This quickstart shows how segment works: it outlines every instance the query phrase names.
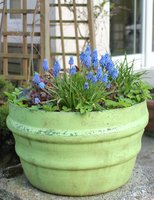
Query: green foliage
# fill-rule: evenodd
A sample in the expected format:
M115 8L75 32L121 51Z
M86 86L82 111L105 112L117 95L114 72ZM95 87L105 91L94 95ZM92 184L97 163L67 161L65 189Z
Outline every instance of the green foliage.
M10 132L7 127L6 124L6 120L8 113L8 106L9 105L5 104L1 106L0 107L0 135L10 133Z
M4 92L11 92L15 89L14 88L10 81L5 80L3 76L0 76L0 101L2 101L2 103L6 101L6 97Z
M133 70L134 62L130 63L128 63L126 56L124 60L124 61L118 65L119 73L118 77L116 81L117 87L117 101L119 102L123 101L131 105L144 101L146 99L151 98L150 93L150 86L142 81L141 76L146 72L134 72Z
M61 78L56 78L54 84L52 81L52 84L54 88L51 90L49 90L50 92L54 97L56 106L56 103L59 109L58 110L62 110L67 112L70 111L78 111L82 113L98 110L102 109L102 107L98 104L102 103L105 98L107 94L103 85L100 81L95 84L91 83L89 85L89 89L87 90L84 89L85 77L84 72L80 72L82 73L76 73L76 74L72 76L68 76L64 73ZM56 109L57 110L57 106Z
M9 101L10 102L14 104L18 105L22 107L27 107L27 105L22 103L24 102L23 101L27 99L27 98L22 96L22 97L19 98L19 97L22 93L22 88L15 88L14 92L10 93L9 92L5 92L5 95L8 97Z
M124 62L114 65L107 55L102 59L107 59L106 62L110 65L103 66L98 60L98 65L95 69L92 65L88 68L82 66L81 69L73 74L66 72L62 74L57 76L53 76L52 70L46 71L45 74L40 77L36 73L31 87L26 90L18 89L16 88L14 92L10 93L9 92L5 92L8 98L11 103L16 104L22 107L29 107L29 109L33 111L42 109L46 111L55 112L53 111L75 112L79 112L82 114L87 112L96 111L101 111L105 109L123 108L131 106L138 103L142 102L147 99L151 98L150 93L150 89L149 85L145 84L141 79L143 72L133 72L134 62L128 63L126 56ZM98 69L102 68L101 78L98 78L97 81L92 81L93 77L97 77L98 73ZM42 80L43 88L39 86L40 82L34 82L35 78L36 80ZM92 72L92 79L88 79L89 72ZM105 73L108 79L105 82L103 79ZM87 83L87 88L85 87L85 83Z

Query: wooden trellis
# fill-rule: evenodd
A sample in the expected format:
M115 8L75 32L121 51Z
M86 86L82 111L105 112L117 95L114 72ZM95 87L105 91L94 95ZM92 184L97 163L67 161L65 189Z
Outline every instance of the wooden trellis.
M2 35L3 37L2 45L2 49L0 53L0 58L2 62L2 68L0 72L6 79L15 80L20 80L29 81L30 77L33 72L34 68L32 60L37 60L39 66L37 70L42 73L41 61L42 63L43 58L47 58L51 64L53 60L57 56L62 58L62 64L65 71L66 67L66 57L70 55L77 56L77 63L79 66L80 41L88 41L91 45L93 49L95 46L93 22L93 2L88 0L84 3L79 3L75 0L68 3L58 0L53 3L48 0L37 0L37 4L35 9L31 9L27 8L27 0L22 0L22 9L9 9L7 3L5 11L1 8L0 13L4 12L3 27ZM22 31L8 31L8 14L18 14L22 15ZM16 52L8 52L9 44L8 37L12 37L18 36L22 37L22 41L21 46L22 51L20 53ZM21 74L10 74L8 64L10 59L14 59L21 59L20 67L22 72ZM86 36L81 35L79 31L79 24L86 24L88 28L88 32ZM81 16L79 20L77 14L78 8L83 8L87 9L87 16L82 19ZM71 51L71 47L68 52L65 48L65 43L70 40L75 42L75 50ZM33 40L35 36L40 37L39 51L34 51ZM31 32L27 30L27 18L28 14L33 14L33 21L31 25ZM69 9L73 16L73 19L63 19L63 15L64 9ZM65 34L65 26L68 24L73 27L74 35L72 36ZM58 39L60 41L61 51L55 50L51 45L51 41L55 41L55 46ZM39 15L40 25L40 32L35 30L35 15ZM59 26L60 30L59 35L55 30L55 34L51 34L49 30L53 27ZM51 9L57 9L57 13L54 18L50 18ZM31 37L31 41L29 44L27 37Z

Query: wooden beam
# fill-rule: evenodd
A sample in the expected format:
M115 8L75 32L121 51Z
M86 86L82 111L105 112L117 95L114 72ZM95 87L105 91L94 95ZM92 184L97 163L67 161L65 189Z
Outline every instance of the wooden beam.
M23 36L28 37L26 36L31 36L31 32L29 32L23 31L25 32L17 31L19 32L14 31L10 31L4 32L3 30L3 36ZM40 36L40 32L36 32L35 31L34 36ZM26 24L26 26L27 26L27 25Z
M8 74L8 58L6 57L4 58L3 59L3 74L5 78ZM7 36L4 36L3 39L3 49L4 54L7 54L8 52L8 43ZM8 22L7 18L7 14L5 11L4 20L4 26L3 24L4 27L3 28L6 33L7 30L7 20ZM5 0L5 5L7 9L7 0ZM3 53L1 54L2 56L3 54Z
M79 45L78 30L77 16L76 7L76 2L77 1L73 0L73 6L74 20L74 24L75 38L76 44L77 58L77 64L80 69L80 63L79 54L80 56L79 51Z
M96 48L95 38L94 25L94 13L93 8L94 8L93 4L93 0L88 1L88 0L87 1L88 7L87 5L88 13L88 20L89 30L90 40L91 48L94 49Z
M9 13L14 14L32 14L36 11L33 9L6 9L5 12L7 15L8 13L11 14ZM4 10L0 9L0 13L4 12L2 11ZM40 13L41 12L37 13L40 14Z
M49 15L49 0L40 0L40 12L41 10L40 18L40 22L41 38L41 64L39 69L41 73L42 71L42 65L41 67L43 59L46 58L48 61L50 66L51 60L50 53L51 49L50 40L50 32Z
M64 40L64 36L63 27L62 12L61 2L62 1L58 0L58 4L59 18L60 28L61 36L61 40L62 52L63 66L65 72L66 70L65 55L65 51Z
M23 54L27 54L28 53L27 44L27 36L25 35L24 34L25 33L27 32L27 13L25 13L23 14L23 49L22 47L23 51ZM23 62L22 64L23 74L25 78L26 81L28 81L28 61L25 57L22 62ZM23 0L23 9L27 9L27 0Z
M29 59L30 58L30 54L26 54L20 53L22 54L18 53L2 53L1 55L0 53L0 58L3 58L8 60L8 58L16 58L25 59ZM36 54L35 53L33 58L35 59L39 59L40 57L40 56Z

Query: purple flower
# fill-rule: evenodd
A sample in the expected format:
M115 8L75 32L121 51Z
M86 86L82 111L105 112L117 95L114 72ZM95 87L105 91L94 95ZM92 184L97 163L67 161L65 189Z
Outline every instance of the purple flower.
M94 85L97 81L97 76L96 75L92 77L92 80L91 80Z
M37 96L35 99L34 97L34 102L35 104L39 104L40 102L40 100Z
M92 71L90 71L87 76L87 80L91 80L93 76L93 75Z
M70 69L70 74L72 75L76 74L76 67L74 66L73 65Z
M89 89L89 83L87 82L84 83L84 88L85 90Z
M57 77L61 68L58 60L56 60L53 67L52 73L54 77Z
M33 78L33 82L37 84L38 84L42 81L41 80L39 75L36 71Z
M44 82L41 82L38 84L39 88L44 89L45 87L45 86Z
M105 83L109 82L108 81L108 77L107 74L104 74L103 79L102 77L102 82Z
M47 59L44 59L42 65L43 68L45 72L49 70L49 66L48 61Z

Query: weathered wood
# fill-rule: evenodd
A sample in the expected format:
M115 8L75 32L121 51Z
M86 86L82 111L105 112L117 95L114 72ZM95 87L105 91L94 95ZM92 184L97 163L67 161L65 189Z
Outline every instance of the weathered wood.
M69 55L76 56L77 53L75 52L65 52L65 56L71 56ZM61 52L51 52L51 56L57 56L55 55L59 56L57 55L63 55L63 53Z
M62 37L67 40L75 40L76 38L77 37L67 36ZM78 40L87 40L91 38L87 37L83 37L85 36L81 37L78 37ZM61 39L61 36L50 36L50 39Z
M27 46L27 37L28 36L24 35L25 32L26 34L27 29L27 14L25 13L24 12L23 17L23 54L27 54L28 53ZM23 60L23 64L22 66L23 70L23 74L25 78L24 78L27 82L28 78L28 61L25 57ZM23 0L23 9L27 9L27 0Z
M62 52L63 66L65 72L66 70L65 55L64 38L63 27L62 13L61 2L62 1L58 0L58 4L59 16L60 30L61 34L61 38Z
M40 24L41 36L41 65L42 63L42 62L44 58L48 59L48 61L50 66L50 53L51 49L50 44L50 33L49 16L49 0L40 0L40 13L41 11L40 18L40 22L41 26ZM40 64L40 69L39 67L40 72L42 72L42 68Z
M8 58L16 58L25 59L29 59L30 58L30 54L15 53L2 53L1 55L0 53L0 57L1 57L8 60ZM37 54L34 54L33 57L35 59L37 59L41 57Z
M89 31L90 40L91 48L94 49L96 48L95 40L94 25L94 15L93 17L94 14L93 7L94 9L93 0L88 1L88 0L87 1L88 7L87 5L88 13L88 17Z
M5 14L32 14L36 11L33 9L6 9L5 12ZM0 13L4 12L2 10L2 9L0 9ZM40 14L40 13L41 12L37 13Z
M77 1L73 0L73 8L74 18L74 22L75 36L76 45L77 57L77 63L78 67L80 67L79 52L79 45L78 30L78 26L77 17L76 6L76 2Z
M34 35L36 23L36 16L40 8L40 4L39 0L36 1L35 11L33 15L32 27L31 38L31 49L29 62L28 71L28 76L27 80L29 83L31 74L31 71L33 75L34 71L34 64L33 60L34 50L33 52L34 46Z
M25 80L25 76L21 75L7 75L5 78L9 80L17 80L21 81Z
M4 23L4 19L6 7L6 0L5 0L1 3L3 4L3 8L2 11L3 9L1 17L0 30L0 54L2 51L2 35ZM2 71L2 60L0 60L0 74Z
M69 3L62 4L64 3L61 3L61 7L73 7L73 4L71 3L67 4ZM76 7L87 7L87 4L82 3L78 4L80 3L76 3ZM51 2L50 7L58 7L58 4L56 3L52 3Z
M60 21L63 23L74 23L74 20L50 20L50 24L56 23L60 23ZM77 23L81 23L86 24L88 23L88 20L77 20Z
M8 74L8 60L6 56L3 60L3 74L5 78ZM7 36L4 36L3 39L3 50L4 54L7 54L8 53L8 49ZM4 27L3 28L6 33L7 29L7 13L5 13L4 18L4 26L3 24ZM7 1L5 0L5 4L7 8Z
M85 3L78 3L74 0L70 4L66 3L67 4L63 3L59 0L55 3L50 3L50 0L38 0L40 3L40 9L32 9L27 9L27 0L22 0L22 9L8 9L7 6L5 10L4 21L4 28L2 34L4 38L3 41L3 51L0 55L3 61L3 73L7 79L16 80L28 80L29 76L31 80L31 68L28 67L28 60L33 59L40 60L39 72L42 72L42 68L41 64L43 59L46 58L49 60L50 65L52 57L52 61L55 56L60 56L62 57L64 72L66 69L66 56L72 55L77 56L78 66L79 64L79 40L86 41L90 41L92 48L96 47L95 46L94 34L93 7L93 1L88 1ZM23 23L22 31L7 31L7 17L9 13L14 14L22 14L22 25ZM21 67L23 70L22 75L8 75L8 59L12 59L10 58L17 59L21 59L22 66ZM14 53L8 52L8 46L11 44L8 44L8 36L14 36L12 37L21 36L23 39L23 44L20 44L20 48L22 49L22 53ZM65 40L74 40L76 44L76 52L71 52L66 52L65 47ZM62 52L52 52L51 45L51 40L61 40ZM80 7L87 8L88 12L88 19L84 18L78 19L77 16L77 7L82 8ZM75 36L64 36L64 26L68 24L73 26L75 32ZM75 19L64 20L62 17L62 9L70 9ZM84 24L88 25L89 29L89 36L82 36L78 28L80 24ZM33 42L34 36L40 37L40 53L38 50L37 54L32 51L34 47ZM51 7L58 8L59 18L53 19L49 19L49 10ZM40 14L40 32L35 32L34 27L34 16ZM33 14L32 32L27 31L27 14ZM50 35L50 27L54 26L60 26L60 35ZM31 37L31 44L28 43L28 38L26 37ZM28 49L31 45L31 55L28 50ZM0 13L2 13L2 9L0 9Z
M4 32L3 30L3 36L25 36L23 37L31 36L31 32L29 32L23 31L25 32L17 31L19 32L14 31L10 31ZM40 32L36 32L35 31L34 36L40 36ZM26 26L27 28L27 23ZM25 13L25 15L26 15L26 14Z

